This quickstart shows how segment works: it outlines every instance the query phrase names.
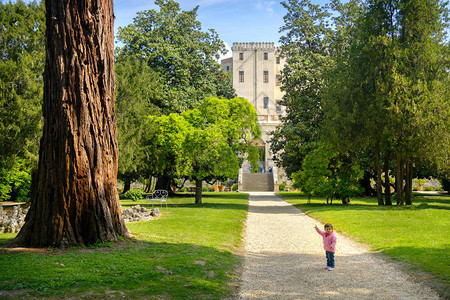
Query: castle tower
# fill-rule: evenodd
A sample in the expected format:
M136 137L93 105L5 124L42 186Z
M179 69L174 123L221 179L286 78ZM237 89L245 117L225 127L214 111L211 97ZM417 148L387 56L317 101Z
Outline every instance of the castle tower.
M262 132L261 139L255 142L260 150L260 159L261 171L266 172L270 170L274 165L273 156L270 151L270 132L274 130L280 123L279 117L283 114L285 110L279 103L283 96L280 87L280 73L283 68L285 61L279 54L273 42L247 42L243 43L233 43L232 52L232 58L222 59L222 64L225 70L232 72L233 82L233 86L238 96L245 98L255 107L258 115L258 123ZM244 165L244 170L247 171L249 167Z

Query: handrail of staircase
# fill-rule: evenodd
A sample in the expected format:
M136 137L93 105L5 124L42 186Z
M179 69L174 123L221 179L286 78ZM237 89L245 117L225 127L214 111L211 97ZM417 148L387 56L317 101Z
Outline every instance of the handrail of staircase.
M278 176L277 171L277 167L274 166L272 169L273 178L274 186L274 192L278 192L279 190Z
M241 168L239 169L238 182L238 191L241 192L243 191L243 168Z

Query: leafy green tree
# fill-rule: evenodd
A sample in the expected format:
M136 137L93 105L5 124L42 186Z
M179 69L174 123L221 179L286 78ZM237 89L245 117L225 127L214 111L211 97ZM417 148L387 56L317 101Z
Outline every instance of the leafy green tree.
M149 129L145 144L147 164L153 171L155 176L168 176L180 178L187 178L196 182L196 203L201 203L202 181L217 178L232 178L237 177L240 162L239 158L244 157L252 149L251 140L260 136L260 130L256 123L257 115L253 106L245 98L238 98L228 99L211 97L204 100L204 105L196 109L186 111L181 114L174 114L150 117L148 124Z
M366 149L373 153L374 162L372 168L376 171L377 185L377 193L379 204L383 204L381 175L383 170L381 160L383 151L388 164L390 139L391 136L387 129L390 120L389 113L385 108L387 99L392 93L392 70L396 68L392 53L392 35L394 30L391 15L391 11L387 11L391 6L385 2L378 1L375 5L369 4L367 5L364 19L360 13L353 23L344 25L344 31L347 35L348 47L339 49L336 53L336 65L334 69L329 75L329 85L326 96L327 100L325 105L327 124L327 130L330 138L344 151L355 149L359 150Z
M128 183L142 175L149 176L154 173L150 167L140 163L143 158L141 148L146 146L141 144L144 139L140 138L144 128L144 123L139 122L143 114L161 114L180 113L186 110L198 107L206 97L213 96L224 97L229 99L235 97L230 75L221 68L217 61L219 54L226 51L223 43L214 30L202 31L200 22L196 19L198 7L188 11L181 11L179 4L171 0L158 0L159 11L151 10L138 13L132 24L119 29L119 39L123 42L124 46L117 50L116 63L127 65L129 61L140 66L135 70L124 71L122 76L119 69L119 84L123 83L122 88L118 90L119 112L119 140L121 151L124 156L120 160L119 178ZM158 171L158 178L156 188L168 189L174 172L162 173ZM131 117L132 120L121 122L122 114L126 109L127 120L130 114L140 117ZM144 101L142 105L133 105L137 101ZM149 148L147 148L146 155L155 156L148 153ZM131 94L121 99L127 92ZM145 91L142 95L138 96L141 91ZM130 96L135 97L132 101Z
M285 23L279 31L286 33L281 38L281 53L286 59L286 65L282 72L282 90L286 92L281 103L286 106L286 116L281 118L282 124L274 131L271 141L271 150L275 155L275 159L286 171L288 175L300 169L302 165L303 158L316 147L323 118L322 103L322 92L326 82L324 81L325 69L330 62L330 57L328 52L330 29L327 25L327 20L330 16L327 10L323 7L313 4L308 0L290 0L281 4L288 10L284 18Z
M143 141L146 133L147 127L146 122L149 114L156 115L161 111L153 104L153 100L158 97L162 93L163 87L158 81L158 75L144 62L129 57L122 60L117 59L115 64L116 82L116 110L118 134L119 152L120 150L119 162L118 178L124 182L124 194L130 187L131 182L148 173L144 161L145 157Z
M444 140L448 127L441 121L448 118L448 93L444 92L448 89L448 52L443 42L443 22L446 11L438 1L405 1L388 1L370 0L364 8L364 12L356 23L349 47L339 54L334 72L330 77L330 84L327 95L326 112L328 123L326 128L334 132L334 139L340 147L373 153L377 182L379 204L384 204L382 197L382 172L388 173L392 155L396 160L397 194L397 204L404 204L403 197L405 187L406 204L411 204L413 167L415 161L436 156L436 146ZM390 193L386 193L386 204L391 204ZM385 187L389 186L388 176L385 176Z
M360 168L358 163L353 162L349 155L343 155L336 151L333 145L330 144L320 143L319 147L307 155L303 162L302 170L295 172L292 176L295 188L299 188L308 195L308 200L312 195L319 196L323 196L327 197L327 202L334 199L340 199L344 205L350 201L350 198L361 192L361 189L358 181L362 178L363 172Z
M405 177L405 203L408 205L412 204L412 182L414 161L423 157L436 156L435 143L446 136L442 132L449 127L442 123L442 117L448 117L449 101L442 89L449 90L448 81L449 59L447 47L444 43L445 29L448 25L448 9L445 3L438 0L413 0L407 1L399 0L397 17L399 29L398 41L401 61L397 78L398 86L397 100L390 102L390 109L395 112L394 123L394 142L397 159L398 204L403 204L402 197L402 182Z
M41 108L43 93L44 48L45 12L43 5L34 1L27 4L20 0L15 3L0 3L0 136L0 201L11 197L11 190L28 188L21 183L20 176L16 176L17 166L24 172L31 174L31 169L36 167L37 161L37 154L42 125L42 117ZM24 190L19 193L29 193Z
M163 114L176 113L197 107L207 96L223 96L229 98L234 97L234 91L231 87L229 79L217 61L220 53L225 53L225 47L215 31L211 29L206 32L201 31L201 23L196 19L198 7L188 11L181 11L179 4L172 0L158 0L154 2L160 7L159 11L151 10L139 12L130 25L119 28L118 39L125 45L118 50L118 58L131 57L144 61L158 76L158 81L163 87L162 93L153 99L153 104L160 108Z

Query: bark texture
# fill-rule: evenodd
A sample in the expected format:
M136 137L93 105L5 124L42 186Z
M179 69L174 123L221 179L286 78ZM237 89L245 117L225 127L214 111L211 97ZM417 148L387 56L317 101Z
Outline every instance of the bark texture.
M195 194L195 204L202 204L202 185L203 181L199 179L196 179L195 181L196 185Z
M46 0L47 19L46 42L46 63L44 77L44 99L43 103L44 129L40 147L38 173L32 187L32 203L25 224L13 243L17 245L39 247L66 247L75 245L96 243L98 241L117 241L118 236L128 236L128 231L122 218L117 191L118 145L114 101L114 69L113 4L112 0L75 1L61 0Z

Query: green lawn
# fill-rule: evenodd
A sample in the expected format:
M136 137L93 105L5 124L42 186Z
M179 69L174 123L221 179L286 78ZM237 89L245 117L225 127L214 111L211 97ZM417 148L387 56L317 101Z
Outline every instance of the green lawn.
M240 246L243 223L247 215L248 195L235 193L210 193L204 195L204 204L195 206L193 198L172 198L168 200L169 207L161 209L163 216L154 221L130 223L126 225L136 238L132 241L124 241L118 244L99 245L94 248L72 248L64 250L51 249L42 253L10 253L0 249L0 299L6 295L20 298L41 297L58 297L64 295L72 297L102 298L189 299L222 299L231 296L235 288L236 271L240 261L234 251ZM16 235L10 234L0 234L0 247ZM130 201L120 201L123 206L143 204Z
M398 260L409 263L413 268L421 269L433 274L442 280L446 286L450 288L450 195L430 195L414 194L413 206L393 207L378 206L375 198L363 198L353 199L349 205L343 205L338 201L332 205L323 205L327 201L322 198L313 198L311 204L307 204L307 198L297 193L280 193L286 201L295 205L309 215L325 223L331 223L337 231L355 238L359 241L367 244L375 251L380 251L389 255Z

